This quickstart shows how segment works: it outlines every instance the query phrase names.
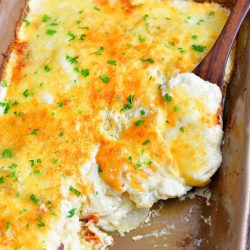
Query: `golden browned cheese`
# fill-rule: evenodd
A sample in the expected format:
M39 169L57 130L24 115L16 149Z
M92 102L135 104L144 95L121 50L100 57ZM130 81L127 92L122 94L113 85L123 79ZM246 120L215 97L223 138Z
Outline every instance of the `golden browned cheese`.
M128 165L127 171L131 174L130 184L134 189L143 190L138 179L147 179L148 173L134 164L132 159L138 158L144 149L148 160L144 164L154 172L158 169L154 162L166 165L185 179L187 185L202 185L206 183L195 183L189 172L195 172L201 163L199 162L187 171L184 159L193 154L191 161L196 161L194 149L188 143L190 134L181 133L173 147L169 147L157 129L157 119L155 114L133 118L128 128L121 130L114 138L103 129L103 110L111 110L123 114L128 110L132 109L136 102L146 109L151 105L161 112L168 122L163 125L169 128L174 127L182 113L174 111L176 105L175 100L169 104L162 97L159 87L161 78L165 81L178 72L190 72L205 56L215 41L227 19L229 12L218 5L213 3L201 4L187 1L143 1L139 4L125 0L110 1L100 0L87 1L79 0L31 0L29 11L19 31L8 62L4 71L1 91L7 90L6 97L0 104L4 112L0 119L0 249L42 249L44 237L58 218L62 198L61 187L64 180L70 177L75 181L74 188L86 196L91 192L91 185L85 185L81 182L80 169L89 159L95 147L99 145L96 161L100 166L102 179L115 189L122 191L121 172L124 163ZM205 113L203 123L213 125L217 123L217 116L207 118ZM77 195L72 191L71 196ZM193 136L200 137L197 133Z

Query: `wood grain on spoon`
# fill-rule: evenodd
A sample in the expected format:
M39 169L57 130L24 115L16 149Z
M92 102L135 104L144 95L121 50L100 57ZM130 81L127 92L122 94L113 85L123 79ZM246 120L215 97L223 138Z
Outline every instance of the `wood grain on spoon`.
M211 82L221 86L224 78L226 65L229 55L231 49L234 41L241 25L250 8L250 0L237 0L229 18L223 30L218 39L211 50L202 62L198 66L193 72L194 73L203 79Z

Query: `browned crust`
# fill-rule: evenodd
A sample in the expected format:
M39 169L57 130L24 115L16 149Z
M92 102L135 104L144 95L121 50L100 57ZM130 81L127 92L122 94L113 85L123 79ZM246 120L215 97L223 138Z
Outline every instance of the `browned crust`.
M2 63L0 66L0 81L2 80L3 74L5 70L5 68L9 60L10 56L14 49L18 47L18 33L21 26L23 22L23 21L27 15L28 11L28 1L30 0L24 0L25 4L23 8L21 10L21 14L20 18L16 24L14 36L13 40L9 46L8 47L7 51L2 53L3 59Z

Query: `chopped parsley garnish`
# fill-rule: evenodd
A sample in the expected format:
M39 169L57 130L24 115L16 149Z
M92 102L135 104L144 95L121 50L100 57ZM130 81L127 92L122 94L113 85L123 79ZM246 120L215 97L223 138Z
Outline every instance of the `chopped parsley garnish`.
M69 209L67 217L70 218L74 216L77 209L75 208L74 208L70 210Z
M12 104L13 107L18 105L19 104L18 101L14 101Z
M0 177L0 184L3 184L4 182L4 177L2 177L4 176Z
M40 129L33 129L31 133L33 135L37 135L39 130Z
M5 88L6 86L7 88L7 82L8 81L4 80L0 83L1 86Z
M44 227L45 227L45 223L41 221L43 220L40 218L38 219L37 220L37 225L39 228Z
M41 171L39 169L35 169L37 170L34 170L34 174L40 174Z
M154 63L154 60L151 58L146 58L148 59L142 59L142 62L145 62L143 63L148 62L152 64Z
M52 18L50 16L46 15L45 14L42 18L42 22L46 22L50 20Z
M7 114L10 108L10 106L9 102L4 103L6 102L0 102L0 107L4 108L4 114Z
M192 46L193 50L198 51L196 52L201 52L205 51L206 47L206 46L199 45L193 44Z
M131 164L134 164L136 169L138 169L144 166L148 166L152 165L153 162L149 159L145 161L141 162L135 161L134 162L131 156L128 156L128 159ZM142 150L141 155L143 155L144 151L145 150Z
M59 23L53 22L49 25L52 26L58 26Z
M107 75L101 75L100 78L104 83L109 83L110 79Z
M197 40L198 38L198 36L197 35L193 35L192 38L193 40Z
M145 111L144 110L140 110L140 113L143 117L145 115Z
M81 75L84 75L82 76L87 77L89 74L89 69L86 68L81 70Z
M53 35L57 33L57 31L56 30L48 29L47 31L46 29L46 34L49 35Z
M78 60L77 62L78 58L76 55L76 57L72 57L67 55L66 58L66 60L72 64L74 64L78 62Z
M202 25L200 24L204 23L204 19L200 19L197 23L197 25Z
M140 43L144 43L146 40L146 39L139 35L138 40L139 38Z
M62 102L58 102L57 105L59 107L63 107L64 105L64 103Z
M79 39L81 40L85 40L86 36L86 34L81 34Z
M67 35L69 36L69 41L73 41L77 36L73 33L69 31Z
M116 66L116 61L114 60L108 60L107 63L111 65Z
M24 112L19 111L21 112L14 111L14 115L17 117L20 117L24 115Z
M179 128L180 132L184 132L184 127L181 127Z
M214 10L213 12L212 10L209 14L209 16L214 16L215 14Z
M65 134L62 132L61 132L57 135L60 137L61 137Z
M104 47L100 47L97 51L94 52L95 55L101 55L105 49Z
M102 173L103 171L103 170L98 164L98 173Z
M78 197L82 196L81 192L76 189L72 186L70 186L69 190L73 193Z
M148 138L147 140L145 140L142 144L142 145L146 145L151 142Z
M38 201L35 195L33 194L30 195L30 200L35 204L37 205L38 203Z
M29 26L30 25L30 21L29 21L26 19L24 19L25 26Z
M171 102L172 98L167 92L163 97L167 102Z
M132 109L133 102L135 97L134 95L130 95L130 97L129 95L127 99L128 103L124 104L123 108L120 110L123 111L127 110Z
M7 159L8 158L12 158L14 155L14 149L12 148L8 148L10 149L4 149L2 153L2 158Z
M29 95L30 94L28 89L27 89L23 92L23 96L27 98Z
M5 225L6 230L8 230L10 227L10 223L11 225L10 221L7 221Z
M48 72L52 69L47 65L44 67L44 69L47 73Z
M181 53L185 53L186 51L186 50L182 48L178 48L179 52Z
M137 121L133 124L136 126L139 126L143 124L145 121L141 119Z
M180 107L178 106L174 106L173 111L176 112L180 110Z
M144 20L148 20L146 19L150 16L147 14L146 13L143 17Z
M101 11L101 8L100 8L96 6L93 8L97 11Z

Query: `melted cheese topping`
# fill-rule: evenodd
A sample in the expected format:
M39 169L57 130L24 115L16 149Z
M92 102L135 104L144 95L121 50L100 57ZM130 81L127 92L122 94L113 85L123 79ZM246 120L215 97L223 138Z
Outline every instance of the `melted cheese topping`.
M181 75L168 82L171 77L180 72L190 72L202 60L214 43L227 19L229 11L214 3L199 4L190 1L172 0L152 1L106 0L73 1L65 0L30 0L28 13L20 29L4 72L0 92L2 114L0 118L0 243L1 249L57 249L62 242L66 249L89 249L111 244L111 239L96 229L91 220L78 220L89 214L98 214L100 220L99 225L108 230L129 231L145 219L149 207L158 200L182 195L193 186L205 186L220 164L221 123L218 119L221 96L219 89L210 83L205 83L191 75Z

